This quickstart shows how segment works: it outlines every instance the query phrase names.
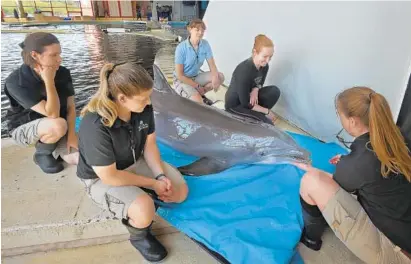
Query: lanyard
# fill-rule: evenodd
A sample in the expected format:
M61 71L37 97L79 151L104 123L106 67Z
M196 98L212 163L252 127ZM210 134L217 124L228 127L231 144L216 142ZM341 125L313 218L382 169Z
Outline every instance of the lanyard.
M136 161L135 148L134 133L134 129L133 129L134 127L132 125L128 127L128 128L130 135L130 145L131 143L130 148L131 148L134 161L135 163Z
M189 38L188 40L190 45L193 49L196 55L196 64L198 64L198 61L199 57L198 56L198 52L196 52L201 48L200 47L201 39L200 42L199 41L198 46L197 51L196 51L196 50L192 44L191 43Z

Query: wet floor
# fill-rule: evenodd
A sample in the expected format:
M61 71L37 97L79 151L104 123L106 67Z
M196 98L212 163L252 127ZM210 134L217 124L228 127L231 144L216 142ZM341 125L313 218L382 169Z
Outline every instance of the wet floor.
M152 66L156 52L162 47L165 43L159 39L137 35L132 33L112 33L106 34L101 29L102 25L75 25L71 26L58 26L53 28L62 29L71 33L55 33L61 44L62 50L63 66L67 67L71 72L76 93L75 100L78 113L87 102L98 87L99 79L99 72L102 66L106 62L113 62L115 63L128 61L141 64L152 76ZM7 136L7 118L5 118L6 111L9 106L9 102L3 91L4 80L10 73L22 64L21 50L18 44L24 40L26 33L4 33L2 37L1 46L1 113L2 117L1 130L2 137Z

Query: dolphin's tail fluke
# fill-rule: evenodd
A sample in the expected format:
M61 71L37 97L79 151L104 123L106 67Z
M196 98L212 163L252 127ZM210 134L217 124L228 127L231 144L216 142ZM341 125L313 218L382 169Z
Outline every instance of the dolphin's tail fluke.
M223 171L230 167L230 166L227 162L221 161L218 160L211 157L203 157L198 160L188 165L179 167L178 169L183 175L192 176L199 176L211 174L215 174Z

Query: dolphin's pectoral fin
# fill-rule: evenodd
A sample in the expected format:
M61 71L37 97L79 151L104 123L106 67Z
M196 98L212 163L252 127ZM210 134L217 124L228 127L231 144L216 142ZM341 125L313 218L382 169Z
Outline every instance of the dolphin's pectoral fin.
M201 176L205 175L218 173L225 170L230 167L230 165L223 161L210 157L203 157L198 160L188 165L184 166L178 167L178 169L183 175L192 176Z

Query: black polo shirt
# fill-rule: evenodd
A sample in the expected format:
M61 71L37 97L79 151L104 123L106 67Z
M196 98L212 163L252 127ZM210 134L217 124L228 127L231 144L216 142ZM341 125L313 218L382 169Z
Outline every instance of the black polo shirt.
M8 125L9 132L21 125L22 125L34 120L45 117L45 116L30 109L43 100L47 100L45 85L41 78L30 66L23 64L6 78L4 88L5 93L9 99L10 103L10 107L7 112L6 116L9 120ZM60 66L55 75L55 86L60 102L60 117L66 119L67 115L67 98L75 94L73 86L70 72L67 68Z
M269 68L268 64L264 67L257 69L252 59L253 58L249 58L239 64L235 69L232 76L230 84L225 96L225 108L227 109L236 107L240 105L246 108L250 109L253 107L250 103L250 94L253 88L261 88L264 84Z
M391 173L386 179L381 174L381 164L376 155L371 149L369 132L355 139L351 147L351 153L342 157L336 168L334 179L342 188L351 193L356 194L358 200L368 215L375 226L381 231L395 244L408 252L411 252L411 183L407 181L403 175ZM406 139L409 150L411 147L411 141Z
M131 118L129 122L125 122L118 118L115 122L112 127L108 127L103 124L100 116L96 113L88 112L81 121L79 132L79 150L80 154L79 163L77 169L77 176L83 179L93 179L98 177L91 166L107 166L116 163L117 170L123 170L129 167L135 162L132 149L134 147L136 160L141 156L146 142L147 136L155 131L155 127L153 111L153 107L149 105L140 113L132 113Z

